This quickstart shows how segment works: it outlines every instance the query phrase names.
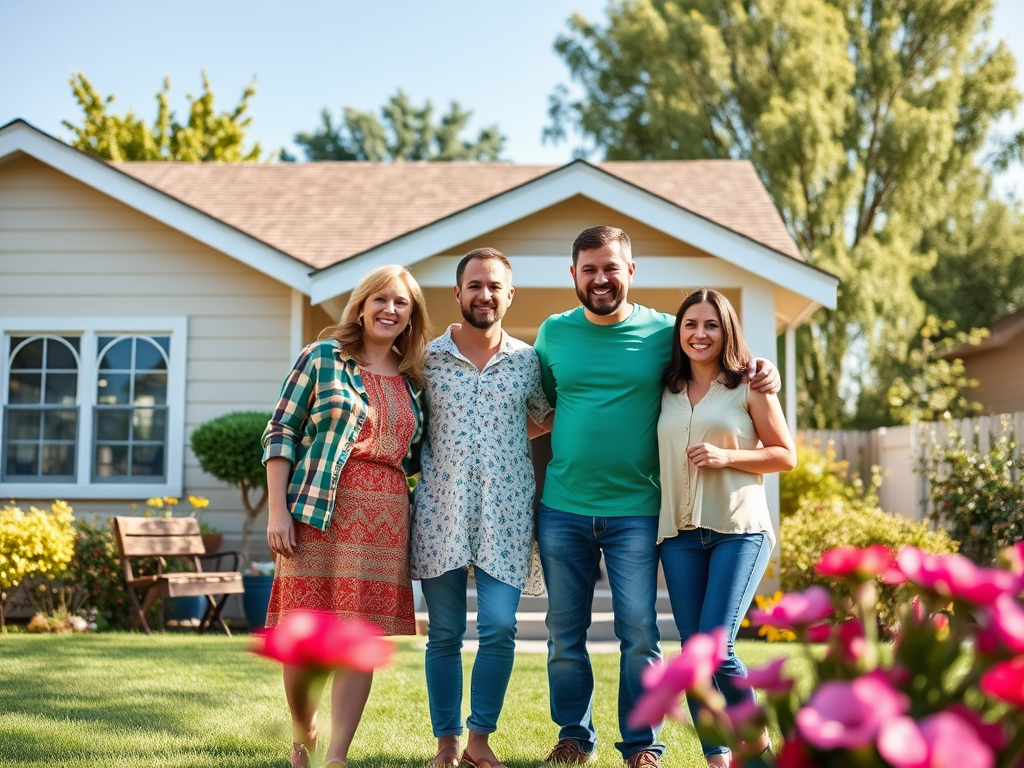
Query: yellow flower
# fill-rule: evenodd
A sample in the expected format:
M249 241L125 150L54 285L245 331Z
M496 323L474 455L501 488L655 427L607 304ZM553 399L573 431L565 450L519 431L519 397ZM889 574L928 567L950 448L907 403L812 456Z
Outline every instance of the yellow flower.
M205 498L200 496L190 495L188 498L189 502L194 509L202 509L206 508L209 504L209 500Z
M179 501L177 498L171 497L163 497L163 503L167 506L173 507L178 505Z
M153 497L146 501L147 506L158 509L163 508L164 504L164 499L157 497Z

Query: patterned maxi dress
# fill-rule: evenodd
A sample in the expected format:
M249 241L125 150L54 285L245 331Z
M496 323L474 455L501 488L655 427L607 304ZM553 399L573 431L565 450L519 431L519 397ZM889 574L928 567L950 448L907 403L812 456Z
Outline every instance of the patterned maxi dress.
M307 524L296 525L297 553L291 558L279 557L267 615L267 626L275 626L288 612L301 609L328 611L344 616L357 616L374 623L387 635L415 635L413 596L408 563L408 549L410 518L408 490L402 464L415 427L415 416L404 379L400 376L380 376L364 371L360 374L369 399L366 418L339 478L334 510L327 530L322 532Z

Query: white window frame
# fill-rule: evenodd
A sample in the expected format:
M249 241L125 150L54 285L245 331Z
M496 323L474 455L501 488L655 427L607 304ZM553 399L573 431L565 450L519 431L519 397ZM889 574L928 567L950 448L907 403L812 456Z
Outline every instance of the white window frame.
M77 400L79 418L76 439L76 482L0 482L0 497L12 499L125 499L138 500L158 496L180 497L183 489L185 434L185 402L188 330L188 318L184 316L95 317L23 316L0 316L0 340L15 335L60 335L81 337ZM170 335L167 393L167 415L166 476L164 480L151 483L114 483L92 482L93 466L93 408L96 404L98 363L97 337L103 335L117 336L127 334ZM0 409L8 403L9 370L7 353L0 356Z

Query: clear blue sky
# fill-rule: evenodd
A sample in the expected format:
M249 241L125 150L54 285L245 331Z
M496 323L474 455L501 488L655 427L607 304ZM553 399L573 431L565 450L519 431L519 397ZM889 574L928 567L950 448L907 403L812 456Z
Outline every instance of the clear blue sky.
M496 123L508 138L504 157L523 163L562 163L571 159L572 144L542 145L541 132L547 121L548 97L559 83L569 84L568 71L551 46L574 10L595 21L603 18L607 0L375 0L307 0L298 4L267 0L201 0L88 7L70 0L0 0L0 125L20 117L51 134L68 137L60 120L81 118L67 83L72 72L83 71L102 94L116 94L115 108L152 119L156 110L155 96L165 76L171 77L173 106L181 112L185 93L201 91L200 70L207 69L221 108L231 108L255 73L258 92L252 104L252 134L267 150L285 147L298 154L291 141L295 132L314 128L325 105L337 117L343 104L374 111L400 87L418 104L429 97L439 109L455 99L474 112L474 128ZM993 34L1008 40L1019 61L1018 86L1024 91L1024 0L998 0ZM1024 198L1024 170L1016 170L1012 184Z

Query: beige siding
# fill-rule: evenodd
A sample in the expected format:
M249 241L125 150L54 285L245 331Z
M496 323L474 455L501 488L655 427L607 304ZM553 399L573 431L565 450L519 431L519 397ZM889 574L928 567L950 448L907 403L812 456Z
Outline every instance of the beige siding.
M463 253L478 247L491 246L509 255L570 255L572 242L583 229L600 224L619 227L629 234L634 255L681 256L701 257L709 255L621 213L582 196L575 196L563 202L451 249L451 254Z
M186 444L193 429L205 420L235 410L271 410L289 364L290 288L32 159L21 158L0 165L0 304L3 314L26 316L189 316L186 401ZM241 523L239 493L203 474L191 452L186 451L183 495L200 494L212 499L208 519L229 532L229 544ZM71 500L79 513L126 511L131 505L125 502L81 501Z
M969 397L983 404L987 413L1007 413L1024 411L1024 336L1011 340L1004 346L974 354L964 359L967 375L979 380L979 387L968 392Z

